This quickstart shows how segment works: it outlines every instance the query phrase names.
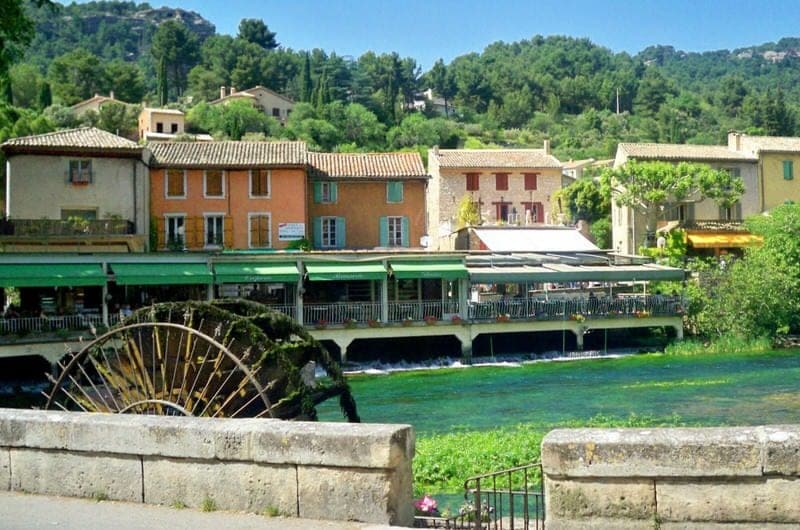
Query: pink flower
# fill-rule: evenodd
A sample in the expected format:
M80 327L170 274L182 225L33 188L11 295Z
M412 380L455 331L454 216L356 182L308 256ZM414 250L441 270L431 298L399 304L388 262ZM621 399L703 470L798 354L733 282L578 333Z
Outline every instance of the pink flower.
M421 499L417 500L414 504L415 509L420 513L431 514L437 513L437 501L433 498L425 494Z

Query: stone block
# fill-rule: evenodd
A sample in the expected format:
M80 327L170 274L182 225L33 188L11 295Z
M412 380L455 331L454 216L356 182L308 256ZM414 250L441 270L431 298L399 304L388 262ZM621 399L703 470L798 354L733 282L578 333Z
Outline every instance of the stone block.
M764 463L763 468L764 474L771 475L796 476L800 475L800 426L794 425L770 426L763 428L765 437Z
M755 523L791 523L800 526L800 479L790 478L735 479L696 482L680 481L656 482L658 513L662 521L679 522L693 521L697 522L736 523L750 522Z
M142 502L141 460L136 456L101 453L81 453L35 449L13 448L10 450L11 480L11 490L40 494L79 497L88 497L135 502Z
M762 472L762 460L763 432L758 428L740 428L668 429L562 429L552 431L546 435L542 443L542 463L545 474L556 477L683 477L760 476Z
M656 514L654 484L652 480L631 478L624 480L612 480L594 481L585 479L560 480L547 476L545 480L545 511L549 528L551 518L558 520L570 519L581 520L600 518L627 520L652 520Z
M0 447L0 490L7 491L11 490L11 478L10 455L10 450L7 448Z
M205 461L156 457L145 457L143 461L144 491L144 502L150 504L172 505L178 503L194 508L202 508L205 502L212 501L217 509L261 513L267 510L277 510L280 514L297 517L297 478L294 466L278 465L269 465L241 462Z
M299 516L303 518L355 521L370 523L409 526L413 523L411 473L410 466L398 471L314 467L312 466L298 468Z
M658 527L659 530L752 530L756 528L759 530L788 530L797 528L797 524L765 523L760 523L754 527L753 523L744 523L740 524L732 523L687 522L682 522L678 523L672 522L661 522Z
M589 520L559 519L551 519L548 514L546 525L547 530L653 530L657 527L654 520L638 520L632 521L626 520L599 518L593 518Z

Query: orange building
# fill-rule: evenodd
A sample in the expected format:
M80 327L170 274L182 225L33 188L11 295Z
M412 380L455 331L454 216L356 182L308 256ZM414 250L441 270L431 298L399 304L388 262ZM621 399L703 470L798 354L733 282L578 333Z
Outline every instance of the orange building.
M150 210L157 236L157 250L270 249L285 249L292 241L307 237L306 222L306 146L304 142L177 142L150 144Z
M418 248L426 226L425 197L428 176L418 153L320 153L308 152L310 187L309 185L308 206L311 238L315 249L365 249L379 247Z

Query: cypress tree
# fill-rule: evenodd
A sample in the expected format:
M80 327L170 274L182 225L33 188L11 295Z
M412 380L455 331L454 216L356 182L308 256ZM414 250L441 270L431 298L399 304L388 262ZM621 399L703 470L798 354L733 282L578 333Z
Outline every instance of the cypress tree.
M168 101L168 92L167 69L166 59L162 56L159 62L158 68L157 91L159 98L159 103L162 107L166 105Z
M0 82L2 85L2 101L3 101L10 105L13 105L13 95L10 77L6 76L4 79L0 80Z
M310 61L309 54L305 53L303 70L301 75L300 100L304 102L309 102L312 100L313 86L311 75Z
M52 105L52 96L50 84L46 82L43 82L40 88L38 96L38 105L39 109L44 109Z

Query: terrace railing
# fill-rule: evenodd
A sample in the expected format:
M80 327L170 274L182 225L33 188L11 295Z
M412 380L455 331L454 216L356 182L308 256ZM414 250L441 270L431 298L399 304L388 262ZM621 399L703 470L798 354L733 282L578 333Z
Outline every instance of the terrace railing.
M297 313L295 305L291 304L285 304L273 305L271 304L267 306L270 310L282 313L291 318L296 320L296 315Z
M102 315L90 314L71 314L67 315L39 317L3 318L0 321L0 334L19 334L55 332L60 330L71 331L97 329L104 325ZM113 325L119 322L120 314L109 314L109 325Z
M459 310L459 306L458 302L454 301L443 302L439 300L433 301L419 301L397 302L389 302L389 322L400 322L405 320L422 321L427 317L431 317L441 321L446 314L458 314Z
M303 306L303 321L306 326L344 325L350 323L365 323L371 320L377 321L381 321L381 304L378 302L338 302L340 303L317 304L307 304Z
M589 319L658 316L677 316L683 313L683 299L679 296L643 295L616 297L586 297L566 299L539 300L533 299L513 299L472 303L469 307L469 319L476 321L494 320L498 318L512 320L565 320L578 318Z
M0 231L3 235L44 237L49 236L87 236L110 235L124 235L135 234L135 226L131 221L119 219L85 220L30 219L13 219L4 221Z

